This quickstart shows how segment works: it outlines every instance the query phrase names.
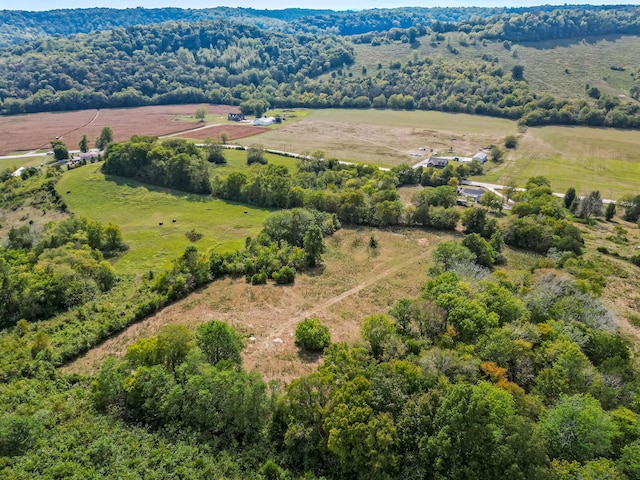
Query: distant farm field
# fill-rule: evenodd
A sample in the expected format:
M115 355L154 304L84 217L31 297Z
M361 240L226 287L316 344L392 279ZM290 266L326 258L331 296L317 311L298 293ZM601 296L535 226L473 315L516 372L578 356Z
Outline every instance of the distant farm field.
M141 184L131 180L103 175L100 171L100 164L92 164L65 173L57 185L58 192L62 195L71 212L80 217L85 217L102 222L112 222L120 226L125 241L131 248L114 263L117 271L124 273L135 273L168 269L172 260L180 256L187 246L193 244L185 234L193 229L204 236L194 244L202 252L213 247L226 251L241 248L247 236L256 236L270 211L213 199L207 196L191 194Z
M135 135L161 136L186 131L203 125L194 119L187 121L184 116L193 115L196 109L204 105L172 105L114 109L88 110L69 112L42 113L0 117L0 156L19 151L27 151L50 148L50 141L60 136L70 149L77 149L83 134L88 136L91 147L105 125L113 129L115 141L123 141ZM237 107L230 107L222 105L205 105L208 112L226 115L227 111L237 111Z
M41 138L34 145L51 137L57 130L52 130L56 119L66 120L66 128L93 122L90 126L80 128L62 138L73 148L73 135L80 137L83 132L98 134L103 125L111 125L119 141L134 135L154 135L171 134L170 130L189 131L178 135L195 139L218 138L222 131L227 131L231 140L243 145L259 144L267 148L303 153L322 149L328 157L386 167L407 163L414 164L436 152L467 156L493 144L502 145L505 136L518 133L515 122L504 119L429 111L353 110L339 109L311 110L284 110L280 113L288 119L276 128L260 129L252 126L230 122L223 125L204 125L187 121L199 105L185 105L111 110L101 110L96 120L94 111L42 114L0 118L0 128L7 125L8 133L0 141L14 143L7 151L30 150L28 138ZM563 191L573 185L580 193L599 188L604 197L615 199L626 193L637 193L640 189L640 132L600 128L551 126L531 129L519 135L519 148L507 153L506 160L502 165L488 164L484 175L476 180L501 184L512 179L523 185L530 176L543 175L549 178L555 191ZM213 168L213 175L227 176L231 171L244 169L245 152L226 151L229 165ZM44 157L2 161L1 165L10 168L23 164L38 165ZM208 105L207 109L219 122L223 113L235 107ZM269 155L269 162L295 168L295 160Z
M602 197L616 200L625 193L640 194L640 132L598 128L552 126L554 127L530 128L519 137L519 147L510 153L503 165L490 166L478 180L493 183L504 183L509 180L514 180L522 186L530 176L543 175L551 179L552 190L562 192L573 185L580 195L592 190L600 190Z

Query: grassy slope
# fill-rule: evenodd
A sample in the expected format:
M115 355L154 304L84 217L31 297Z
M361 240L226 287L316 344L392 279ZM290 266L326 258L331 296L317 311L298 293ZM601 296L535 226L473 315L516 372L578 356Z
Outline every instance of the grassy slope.
M640 48L640 36L610 36L519 44L514 44L510 50L505 49L501 42L486 41L463 47L459 42L459 33L452 33L447 35L445 40L432 45L429 36L420 38L419 46L399 43L374 47L367 45L354 45L357 57L355 65L350 68L354 76L361 76L362 66L366 67L369 73L376 72L380 62L383 70L388 68L391 59L405 62L413 58L426 56L437 58L458 59L462 58L479 59L485 54L498 58L507 73L516 63L525 66L525 78L533 92L540 93L548 92L563 98L576 98L584 96L585 85L596 86L604 92L617 96L621 94L628 95L633 82L631 74L640 64L637 53ZM460 53L454 56L446 47L448 41ZM625 68L625 72L611 70L612 66Z
M344 228L326 240L327 249L323 264L313 271L299 274L292 286L278 286L272 283L264 286L253 286L240 279L221 279L118 334L66 367L68 373L97 369L107 355L122 355L129 344L141 338L153 335L165 324L178 323L194 328L201 323L213 319L227 321L247 337L254 336L256 342L249 342L244 353L244 366L249 370L257 370L267 379L277 378L287 382L300 375L314 370L322 357L303 355L296 346L293 338L296 324L305 317L316 316L330 328L333 341L353 341L358 338L362 319L369 314L385 312L400 298L413 298L417 296L428 277L432 251L440 241L461 238L456 234L426 230L398 228L381 231L364 228ZM377 250L370 249L368 243L372 232L380 244ZM529 255L526 268L530 267L534 257ZM274 342L278 337L282 342Z
M221 201L204 196L144 185L137 182L117 177L106 177L99 170L101 164L94 164L66 172L56 186L73 214L105 222L113 222L120 226L125 241L130 247L129 251L115 263L116 270L123 273L144 272L150 270L158 271L167 268L173 259L179 256L190 243L184 234L193 229L205 236L195 244L201 252L212 247L224 250L232 250L243 246L245 237L256 235L269 211Z
M218 176L224 178L233 172L242 172L247 173L248 169L246 164L247 152L242 150L223 150L224 154L228 164L217 165L213 165L211 169L212 177ZM270 154L265 154L265 158L268 160L269 164L286 166L291 172L295 172L297 159ZM256 143L254 138L254 143Z

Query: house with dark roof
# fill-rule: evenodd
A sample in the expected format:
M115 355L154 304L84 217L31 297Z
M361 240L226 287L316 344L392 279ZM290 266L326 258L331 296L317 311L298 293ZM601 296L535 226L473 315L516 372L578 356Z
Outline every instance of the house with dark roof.
M428 167L432 167L440 169L442 169L446 167L449 161L447 158L439 157L430 157L426 165Z
M228 121L243 121L246 119L245 118L244 114L240 113L228 113Z
M483 188L465 187L461 186L457 188L457 194L462 197L470 199L477 203L478 203L481 197L486 193Z

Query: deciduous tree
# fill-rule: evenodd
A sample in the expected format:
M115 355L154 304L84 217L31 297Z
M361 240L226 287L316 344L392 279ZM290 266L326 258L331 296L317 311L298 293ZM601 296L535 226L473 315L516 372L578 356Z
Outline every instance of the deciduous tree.
M196 331L196 344L205 355L206 360L213 365L217 364L221 361L229 361L238 365L242 363L241 351L245 348L241 336L230 326L227 323L213 320L205 323L199 326Z

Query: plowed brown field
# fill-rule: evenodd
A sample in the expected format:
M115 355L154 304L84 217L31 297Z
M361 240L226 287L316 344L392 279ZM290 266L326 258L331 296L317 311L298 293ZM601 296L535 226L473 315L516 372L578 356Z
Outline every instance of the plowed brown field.
M43 113L0 117L0 156L19 151L28 151L48 148L51 140L60 137L70 149L76 149L84 133L89 137L91 147L105 125L111 127L116 141L123 141L134 135L160 136L194 129L202 124L195 122L174 121L177 116L192 115L200 105L189 104L183 105L153 106L133 108L90 110L67 112ZM238 112L237 108L221 105L206 105L209 114L225 114L229 112Z

